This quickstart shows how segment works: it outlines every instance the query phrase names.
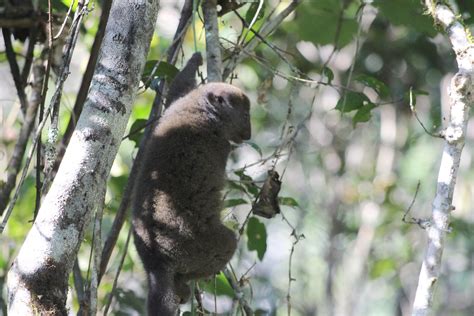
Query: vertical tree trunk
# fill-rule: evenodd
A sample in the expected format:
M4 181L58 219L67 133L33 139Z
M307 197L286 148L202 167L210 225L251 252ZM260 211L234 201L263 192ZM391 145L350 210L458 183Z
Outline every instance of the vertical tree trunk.
M93 210L100 205L100 192L104 189L110 169L124 133L146 58L157 15L158 0L139 0L133 1L115 0L112 7L98 62L87 101L57 174L34 223L8 275L8 307L10 315L29 315L44 314L65 315L68 277L72 269L75 258Z
M430 0L426 0L426 6L433 17L445 30L448 35L457 59L459 70L452 80L449 93L450 97L450 122L444 133L445 142L438 177L436 195L432 205L432 217L426 227L428 238L428 243L420 273L413 308L412 315L421 316L430 314L432 308L434 293L440 272L442 255L444 247L445 237L449 229L449 217L453 207L452 202L461 155L464 144L465 133L469 116L469 110L474 102L474 86L473 82L474 76L474 47L465 26L461 23L449 7L441 4L436 4Z

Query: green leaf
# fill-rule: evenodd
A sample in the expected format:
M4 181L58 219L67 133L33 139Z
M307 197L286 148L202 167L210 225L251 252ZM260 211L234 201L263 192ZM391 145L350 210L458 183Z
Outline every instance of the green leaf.
M279 203L280 205L284 205L292 207L297 207L299 206L297 202L294 198L290 197L279 197Z
M252 22L255 16L259 6L259 1L252 3L246 13L245 20L246 21L248 25ZM264 1L263 4L263 5L255 21L257 21L263 18L265 13L265 8L266 6Z
M326 77L327 77L327 83L330 84L331 84L333 79L334 79L334 74L332 70L328 67L324 67L322 70L321 74Z
M144 133L144 129L146 125L147 121L146 119L137 119L132 125L130 129L129 136L130 140L135 142L135 147L139 147L142 138Z
M434 36L437 32L435 28L433 20L430 16L423 14L425 10L424 7L419 0L398 0L394 1L386 0L374 0L373 5L379 8L381 15L385 16L389 21L395 25L397 25L410 28L416 31L424 33L430 36Z
M247 192L245 188L238 182L233 180L227 180L227 183L230 188L241 192L245 193Z
M377 93L381 98L385 98L389 96L390 92L388 87L381 81L371 76L363 74L360 74L355 80L360 82L365 85L375 90Z
M128 309L130 309L139 313L139 314L143 314L145 311L145 303L144 299L141 298L132 291L119 288L117 288L115 297L120 304L121 307ZM118 313L115 315L125 315L125 313L122 314Z
M319 45L334 44L337 40L338 48L343 47L351 42L356 33L358 28L358 24L353 16L348 15L349 10L345 10L341 19L341 8L339 1L329 0L319 0L317 1L303 1L298 12L298 17L295 21L297 26L297 30L289 30L297 32L302 40L310 41Z
M371 278L375 279L381 277L390 273L395 272L396 268L396 264L394 260L392 259L382 259L377 261L372 265L372 268L370 274Z
M224 274L221 272L215 276L215 281L213 278L206 280L199 281L199 285L204 291L213 295L224 295L233 298L235 297L235 293Z
M366 105L358 110L354 116L352 120L353 122L353 126L354 126L358 123L362 122L366 122L370 120L371 116L372 118L371 111L377 106L371 103L367 105Z
M417 99L417 95L429 95L429 92L423 90L417 89L411 89L405 93L403 99L404 97L405 102L414 106L416 105Z
M169 82L180 72L175 66L164 61L154 60L150 60L146 62L142 76L142 81L147 84L147 88L151 81L150 79L157 77L163 78ZM154 74L153 78L149 78L155 66L159 62L158 66Z
M366 95L362 93L358 92L348 91L347 93L340 98L336 105L335 109L340 111L343 113L345 113L362 108L365 104L369 104L371 102L370 101Z
M242 199L229 199L224 201L224 207L233 207L238 205L247 204L249 203L246 200Z
M247 227L247 237L248 239L247 246L250 251L257 250L257 255L260 261L262 260L267 248L267 234L265 225L259 221L256 217L251 217L248 222Z
M247 141L244 143L250 146L259 153L260 157L262 157L262 151L260 147L255 143L253 142Z
M240 178L240 179L245 187L246 187L247 191L255 197L259 194L259 189L255 184L252 178L249 176L245 174L243 169L233 172Z
M64 1L58 0L52 0L51 2L52 8L54 13L60 12L64 13L68 11L70 3L69 1L65 1L68 3L64 3ZM48 2L46 1L40 1L39 4L41 10L47 12L48 10ZM73 6L73 7L74 12L77 6L77 3L76 2Z

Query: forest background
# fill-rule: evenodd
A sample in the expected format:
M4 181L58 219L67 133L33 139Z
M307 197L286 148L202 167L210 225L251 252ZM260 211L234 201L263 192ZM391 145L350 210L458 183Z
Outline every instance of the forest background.
M259 315L406 315L411 313L427 242L428 221L436 191L444 142L439 133L450 124L449 85L459 66L444 23L434 20L430 6L415 0L382 1L332 0L291 1L267 0L246 3L235 12L220 12L219 31L224 73L229 81L245 90L251 100L252 140L234 150L228 166L228 180L223 218L241 236L238 250L227 271L210 280L196 283L197 296L193 302L183 307L183 312L196 313L196 308L224 314L247 314L249 308ZM184 1L160 1L157 21L141 82L125 135L114 161L107 184L100 234L102 241L108 241L155 96L154 88L161 82L168 82L195 50L206 52L204 23L201 9L194 15L178 52L175 66L165 61L181 17ZM465 142L452 204L455 208L451 213L433 305L434 315L474 315L474 254L473 165L474 125L470 118L464 137ZM129 238L130 220L126 218L97 291L97 312L115 315L144 315L146 280L140 260ZM47 182L47 172L38 172L35 163L44 161L53 124L48 119L42 132L43 155L34 156L22 183L20 170L15 174L16 182L10 193L11 216L0 238L0 313L7 314L7 274L31 227L38 205L38 181ZM34 92L33 76L27 72L24 86L20 90L14 79L8 44L4 31L0 46L0 163L2 190L7 182L7 168L21 135L26 116L21 100ZM87 0L64 88L58 113L59 140L65 135L98 29L104 4ZM91 224L85 233L69 284L68 305L72 314L78 311L91 292L95 226ZM270 169L277 171L282 182L279 197L281 213L269 219L250 213ZM44 99L46 106L51 102L61 71L63 47L73 27L69 21L52 54L48 93ZM474 2L458 0L443 4L456 15L455 22L461 24L469 41L474 30ZM29 42L11 38L11 47L21 68L28 60ZM51 4L55 15L64 17L77 11L77 3L59 0ZM40 121L33 116L30 140L21 161L23 169ZM34 62L45 61L41 48L48 45L45 37L33 50ZM269 34L258 35L287 9L292 8ZM7 220L5 199L1 211ZM200 77L208 77L205 64ZM236 61L232 57L244 51Z

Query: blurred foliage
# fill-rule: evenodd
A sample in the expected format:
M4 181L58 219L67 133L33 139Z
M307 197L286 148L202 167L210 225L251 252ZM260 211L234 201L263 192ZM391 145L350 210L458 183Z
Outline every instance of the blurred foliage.
M228 167L228 188L225 193L223 218L239 232L239 248L231 263L241 293L237 293L222 273L211 279L198 282L197 287L203 294L204 309L224 313L241 311L239 298L244 296L258 315L283 315L287 313L289 296L293 315L409 315L425 243L425 232L416 226L403 223L401 219L413 197L419 180L421 188L410 215L419 218L429 217L443 143L426 134L412 115L409 104L409 92L412 88L417 113L429 130L438 131L446 121L448 79L456 69L455 59L445 34L441 34L418 0L375 1L341 0L302 1L294 13L236 68L234 83L245 88L252 102L252 140L234 151ZM448 235L442 274L436 299L436 315L474 315L474 281L473 144L474 132L471 124L467 136L454 202L452 233ZM127 132L112 170L107 192L103 231L104 239L116 214L154 95L146 79L135 103ZM35 203L35 179L33 171L24 184L5 233L0 238L0 283L5 298L4 281L9 267L30 227ZM114 315L143 315L146 297L146 278L135 249L130 245L109 312ZM279 200L283 213L269 220L250 216L250 209L256 199L268 169L274 167L281 174L283 183ZM148 78L157 60L162 60L173 38L166 30L176 25L181 2L163 1L144 77ZM71 77L79 75L97 29L100 10L93 9L86 19ZM107 303L121 255L124 251L129 222L120 236L99 290L100 309ZM194 50L193 34L190 30L186 35L182 55L175 66L161 62L153 79L170 81ZM224 48L232 47L241 31L242 22L232 11L222 16L220 30ZM19 124L8 119L4 110L1 143L9 157L19 130ZM287 5L288 1L268 0L252 29L257 30ZM83 275L87 275L92 234L88 230L78 258ZM77 87L66 91L59 123L63 130L67 123ZM474 1L458 0L457 4L467 27L473 29ZM247 23L253 21L258 5L247 4L237 10ZM196 22L198 50L205 51L204 32L198 16ZM66 0L52 4L58 12L69 6L70 2ZM76 293L71 289L74 309L78 307ZM244 30L244 41L256 36ZM303 233L305 237L292 248L297 236ZM0 53L1 66L7 67L4 54ZM192 314L190 304L182 310Z

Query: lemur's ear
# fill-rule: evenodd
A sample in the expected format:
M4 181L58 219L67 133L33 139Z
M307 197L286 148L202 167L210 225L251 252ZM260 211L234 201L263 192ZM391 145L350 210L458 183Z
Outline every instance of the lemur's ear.
M213 92L211 91L207 93L206 97L210 104L211 104L214 106L218 105L222 106L225 105L226 100L225 99L222 95L216 94Z

